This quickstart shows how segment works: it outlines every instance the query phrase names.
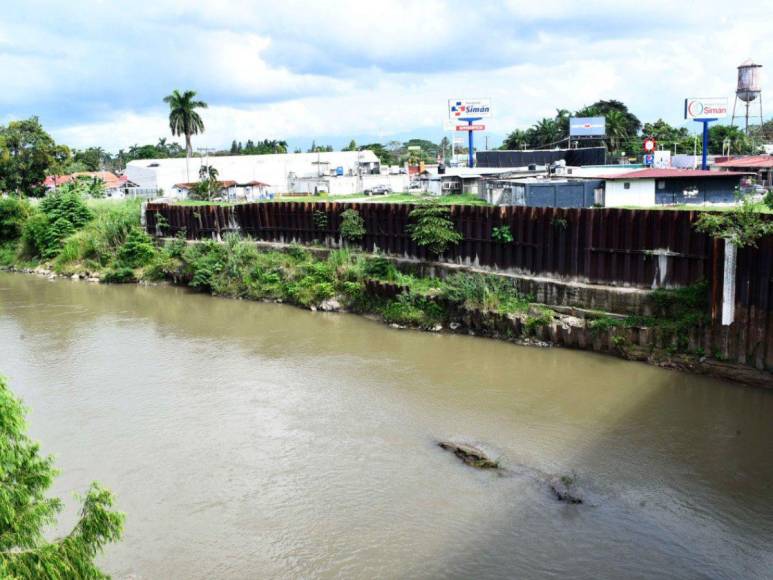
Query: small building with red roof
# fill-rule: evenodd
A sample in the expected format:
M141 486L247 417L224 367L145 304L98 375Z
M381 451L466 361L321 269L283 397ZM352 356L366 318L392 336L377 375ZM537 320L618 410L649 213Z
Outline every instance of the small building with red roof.
M765 154L764 155L746 156L725 160L714 164L715 167L723 171L749 171L754 173L759 183L769 187L773 187L773 155Z

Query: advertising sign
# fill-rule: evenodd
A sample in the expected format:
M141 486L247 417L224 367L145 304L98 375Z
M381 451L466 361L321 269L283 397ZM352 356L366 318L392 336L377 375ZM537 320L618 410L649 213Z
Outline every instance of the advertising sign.
M602 137L606 135L605 126L605 117L570 117L569 123L570 137Z
M643 143L643 147L646 152L650 153L656 150L656 141L655 139L651 137L647 137L644 141Z
M728 112L728 99L725 97L711 97L709 98L689 98L685 99L685 119L717 119L726 117Z
M480 131L485 130L485 125L481 124L458 124L455 128L456 131Z
M492 116L492 112L490 99L450 99L448 102L448 113L450 119L471 118L487 118Z

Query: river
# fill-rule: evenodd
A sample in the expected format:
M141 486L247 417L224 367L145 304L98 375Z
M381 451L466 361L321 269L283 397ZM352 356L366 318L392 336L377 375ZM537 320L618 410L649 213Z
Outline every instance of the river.
M0 370L30 408L30 431L63 470L52 491L66 499L62 530L76 521L73 496L95 479L112 489L127 518L124 540L109 547L99 562L117 578L753 578L770 577L773 565L773 393L584 352L516 346L487 339L396 330L354 315L314 313L288 306L214 298L171 287L109 286L0 273ZM504 472L476 471L436 445L441 438L477 443L502 460ZM586 504L561 504L548 492L547 477L573 473Z

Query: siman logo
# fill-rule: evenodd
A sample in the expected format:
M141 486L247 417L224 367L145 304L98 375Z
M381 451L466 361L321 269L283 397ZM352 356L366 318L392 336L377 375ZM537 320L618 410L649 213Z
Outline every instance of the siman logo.
M454 118L481 117L487 117L491 116L491 108L488 100L449 100L449 117Z
M714 119L726 117L728 108L726 98L695 98L691 99L686 99L685 106L685 119L703 119L707 118Z

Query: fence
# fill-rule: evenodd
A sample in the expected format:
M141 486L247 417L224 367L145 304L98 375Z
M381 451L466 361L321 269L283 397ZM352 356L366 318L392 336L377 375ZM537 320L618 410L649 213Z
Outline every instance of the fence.
M491 268L500 271L597 284L643 288L680 287L707 280L712 288L712 335L705 341L707 352L773 370L773 237L762 239L758 247L738 250L735 291L736 320L729 326L720 325L724 277L724 242L696 231L693 226L699 214L693 211L512 207L450 206L450 217L464 239L443 256L443 261ZM184 206L148 203L146 213L147 231L174 235L183 230L188 239L216 238L232 230L261 241L337 244L342 210L348 208L356 209L364 220L367 233L359 243L365 251L376 249L390 254L421 259L436 259L413 241L407 229L414 205L370 203L359 204L278 202L243 204L232 206ZM504 244L492 238L493 229L504 225L510 228L514 241Z

